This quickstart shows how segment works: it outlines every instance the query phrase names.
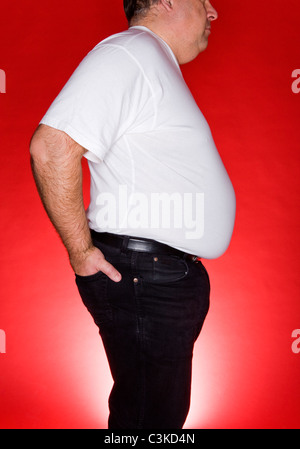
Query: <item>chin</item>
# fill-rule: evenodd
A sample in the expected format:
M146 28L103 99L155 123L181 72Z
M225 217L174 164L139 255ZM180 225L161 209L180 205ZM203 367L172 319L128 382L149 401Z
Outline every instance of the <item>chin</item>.
M199 45L198 50L198 54L204 51L205 51L208 46L208 38L205 38Z
M206 42L205 40L204 43L202 39L201 43L196 46L193 47L189 52L185 52L182 57L178 60L179 64L182 65L188 63L192 61L202 52L207 49L208 44L208 40L206 38Z

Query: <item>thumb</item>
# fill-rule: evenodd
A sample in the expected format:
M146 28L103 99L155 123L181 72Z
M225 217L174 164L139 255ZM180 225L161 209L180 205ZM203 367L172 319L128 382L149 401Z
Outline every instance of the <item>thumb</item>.
M107 261L108 260L103 259L99 265L99 270L101 271L108 276L111 280L115 282L119 282L122 278L121 274L118 271L114 266Z

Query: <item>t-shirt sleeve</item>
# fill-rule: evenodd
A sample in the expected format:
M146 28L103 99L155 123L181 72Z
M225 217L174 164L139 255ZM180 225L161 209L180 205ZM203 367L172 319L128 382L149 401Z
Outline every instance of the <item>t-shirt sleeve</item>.
M96 162L102 161L105 155L126 130L133 126L135 119L140 113L149 98L149 89L143 78L143 74L135 60L121 47L110 45L103 45L99 44L82 61L59 94L53 102L40 123L47 125L65 132L74 140L86 149L85 157L91 161Z

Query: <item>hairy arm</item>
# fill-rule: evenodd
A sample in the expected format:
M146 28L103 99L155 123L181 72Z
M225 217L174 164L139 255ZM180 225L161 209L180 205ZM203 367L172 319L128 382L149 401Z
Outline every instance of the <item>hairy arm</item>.
M81 159L86 150L63 132L41 124L35 132L31 140L30 149L32 169L37 188L45 209L50 219L61 238L68 252L71 265L75 273L84 276L96 273L98 271L102 271L112 280L118 282L121 278L120 274L104 257L101 251L93 245L84 208L82 188L82 176Z

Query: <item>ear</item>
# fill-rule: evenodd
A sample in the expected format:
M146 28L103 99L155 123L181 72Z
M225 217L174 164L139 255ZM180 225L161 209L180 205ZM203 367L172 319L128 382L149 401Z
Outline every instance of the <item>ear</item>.
M173 8L173 0L160 0L160 2L162 6L166 11L170 12Z

